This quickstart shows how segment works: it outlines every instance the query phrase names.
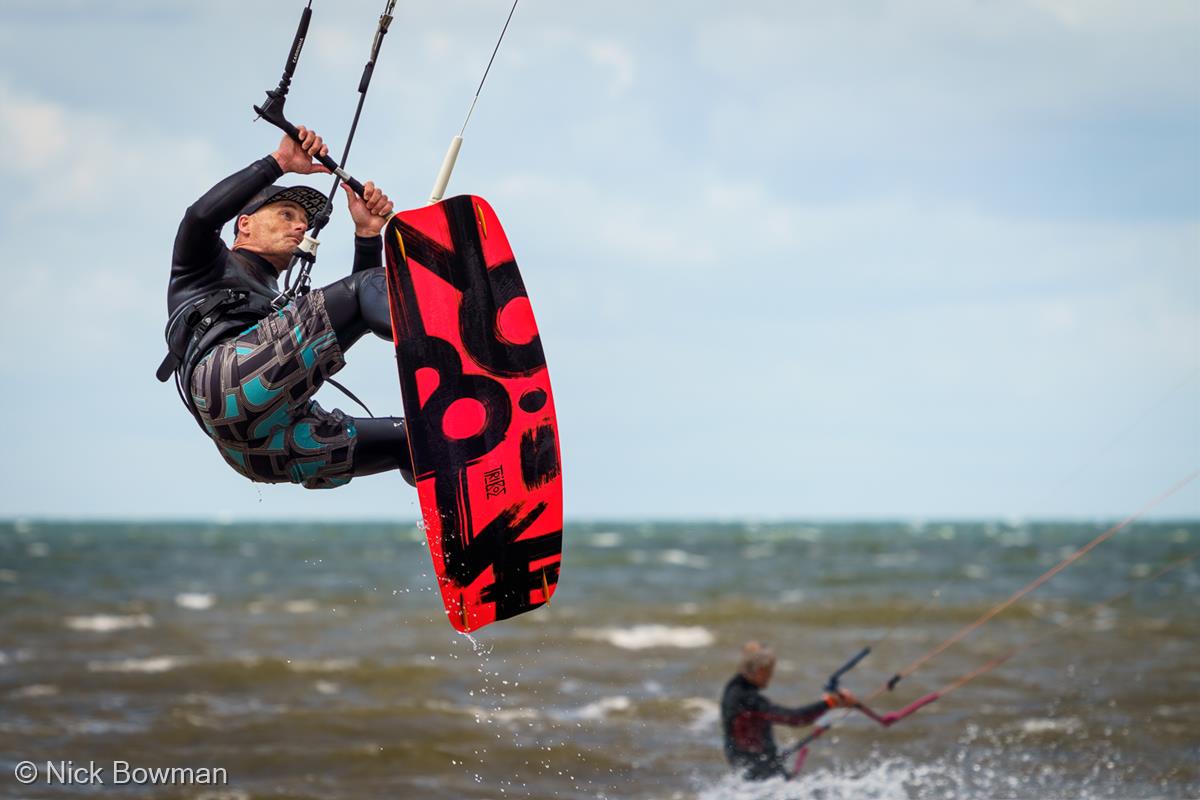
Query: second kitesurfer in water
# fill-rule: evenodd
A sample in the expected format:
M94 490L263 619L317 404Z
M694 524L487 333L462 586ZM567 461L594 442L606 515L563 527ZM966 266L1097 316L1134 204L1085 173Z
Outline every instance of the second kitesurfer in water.
M394 206L385 194L368 181L360 198L346 187L348 209L355 226L355 252L350 276L281 305L278 280L327 199L317 190L303 186L286 188L272 183L287 173L308 174L330 171L313 160L329 151L319 136L301 126L299 143L285 135L276 151L221 181L187 209L176 236L168 293L168 356L158 374L163 381L175 370L188 405L231 468L255 482L294 482L313 489L343 486L354 477L398 469L410 484L414 480L403 418L356 418L322 408L312 397L322 384L345 365L344 354L368 330L385 339L392 338L380 233ZM232 249L219 237L222 226L233 219L235 227Z
M823 699L810 705L794 708L775 705L762 692L771 682L777 658L768 646L752 641L744 646L738 672L725 686L721 703L721 713L726 757L731 766L747 780L764 780L775 777L790 777L782 763L772 733L772 724L799 726L811 724L829 709L840 707L858 707L858 700L847 690L826 693Z

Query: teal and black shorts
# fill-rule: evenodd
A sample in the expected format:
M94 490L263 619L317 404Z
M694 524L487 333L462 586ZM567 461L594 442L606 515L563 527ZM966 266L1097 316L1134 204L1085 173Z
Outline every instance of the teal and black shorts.
M236 336L214 347L196 366L189 387L201 421L229 465L250 480L271 483L293 482L309 488L332 488L350 482L356 438L354 421L338 410L326 411L311 398L324 382L346 364L324 305L324 294L318 288Z

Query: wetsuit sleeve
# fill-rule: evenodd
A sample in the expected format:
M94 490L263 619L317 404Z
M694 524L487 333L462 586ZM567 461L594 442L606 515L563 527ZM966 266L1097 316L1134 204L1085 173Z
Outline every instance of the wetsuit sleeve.
M800 726L809 724L817 719L830 708L824 701L797 708L790 708L774 704L763 695L757 693L750 702L751 710L761 717L772 723L796 726Z
M173 263L175 271L197 269L210 264L223 249L219 230L258 192L282 176L283 172L273 157L267 156L219 182L188 208L180 224L174 246Z
M356 273L364 270L382 266L383 245L381 236L362 237L355 235L355 249L352 273Z

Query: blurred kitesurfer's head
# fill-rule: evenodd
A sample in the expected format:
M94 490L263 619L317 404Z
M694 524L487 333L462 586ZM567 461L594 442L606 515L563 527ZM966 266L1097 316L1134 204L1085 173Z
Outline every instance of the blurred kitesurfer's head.
M771 680L776 662L776 655L768 645L755 641L749 641L743 646L739 669L740 674L750 682L759 688L765 688Z
M239 212L235 220L235 238L233 249L246 249L262 256L282 270L287 266L293 252L303 239L305 232L312 226L316 216L323 207L326 199L319 191L304 186L284 187L272 185L258 192Z

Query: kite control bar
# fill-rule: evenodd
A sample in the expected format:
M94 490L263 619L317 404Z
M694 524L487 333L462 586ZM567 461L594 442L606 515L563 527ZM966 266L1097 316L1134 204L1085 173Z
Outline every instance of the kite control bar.
M839 689L839 683L840 679L844 674L852 669L864 658L872 651L869 646L863 648L859 653L854 656L831 675L825 687L826 692L836 693Z
M300 136L296 127L283 116L284 98L277 99L273 98L260 106L254 106L254 110L258 113L260 117L281 130L295 141L300 142ZM361 197L365 190L363 184L343 170L334 159L328 155L320 155L313 157L349 186L357 194Z
M276 307L281 307L308 290L310 272L315 262L319 235L329 220L333 201L340 180L361 197L365 191L363 184L347 173L344 168L356 131L382 43L392 21L392 14L397 0L388 0L380 17L368 60L364 68L358 87L359 98L340 164L328 155L315 156L316 160L336 176L323 207L310 222L310 230L295 251L286 271L283 289L275 300ZM284 106L297 63L306 38L312 14L312 0L304 8L278 87L266 92L267 98L261 105L253 106L258 116L278 128L295 141L301 142L298 129L284 116ZM294 283L291 275L298 264L299 269Z
M262 104L253 107L258 116L281 130L295 141L300 142L298 130L284 115L284 105L290 85L308 30L312 14L311 0L302 12L302 16L279 83L275 89L266 91L267 99ZM316 160L347 184L359 195L363 195L364 189L362 184L344 171L334 159L327 155L317 156ZM360 92L365 92L364 86L369 82L379 44L383 35L378 33L373 49L372 58L360 82ZM386 33L386 25L382 28Z
M799 773L807 757L809 746L834 726L830 723L816 726L810 734L780 752L779 757L781 762L795 754L795 760L792 768L788 773L789 779ZM840 689L840 680L844 674L851 670L871 652L870 646L864 648L831 674L824 688L824 692L837 694ZM860 702L855 707L858 711L887 728L892 722L887 715L881 716Z

